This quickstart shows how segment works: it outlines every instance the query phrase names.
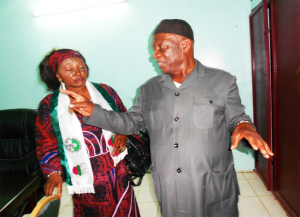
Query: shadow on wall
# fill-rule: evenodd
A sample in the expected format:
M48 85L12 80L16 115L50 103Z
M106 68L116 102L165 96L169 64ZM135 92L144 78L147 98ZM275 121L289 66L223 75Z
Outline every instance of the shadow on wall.
M157 75L161 75L162 74L161 70L158 65L156 61L153 57L153 53L154 53L152 44L153 42L153 34L155 30L157 27L157 25L151 33L148 39L148 51L150 56L149 57L149 62L152 63L153 66Z
M244 148L242 145L240 145L235 149L238 151L247 155L254 155L254 153L252 152L255 152L251 149Z
M158 75L162 75L161 69L159 67L156 61L153 57L153 53L154 53L152 44L153 42L153 34L155 30L158 27L156 26L149 36L148 41L148 47L149 59L148 59L149 61L152 65L154 69L157 74ZM134 98L133 99L133 105L135 105L137 96L139 92L140 88L137 88L136 90L136 94Z

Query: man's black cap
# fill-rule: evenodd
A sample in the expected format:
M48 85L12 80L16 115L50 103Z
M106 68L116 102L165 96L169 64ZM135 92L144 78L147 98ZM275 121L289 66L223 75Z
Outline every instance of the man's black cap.
M164 19L166 20L162 20L155 30L154 35L160 33L168 33L180 35L190 39L194 41L194 36L193 31L191 27L186 21L178 19Z

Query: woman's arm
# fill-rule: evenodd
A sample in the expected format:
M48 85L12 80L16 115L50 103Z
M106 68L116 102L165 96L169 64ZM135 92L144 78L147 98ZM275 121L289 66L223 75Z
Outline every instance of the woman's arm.
M42 171L46 179L48 179L44 187L45 192L46 196L52 195L55 186L58 188L58 193L61 197L62 185L62 181L63 173L60 161L58 150L57 142L51 121L50 114L50 109L51 95L46 96L41 102L38 110L38 114L36 119L35 130L36 152L38 161ZM58 171L62 174L62 178L58 172Z

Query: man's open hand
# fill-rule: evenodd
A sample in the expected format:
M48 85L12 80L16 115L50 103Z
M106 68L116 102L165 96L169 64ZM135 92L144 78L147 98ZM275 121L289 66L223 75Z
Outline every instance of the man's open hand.
M84 116L88 117L91 116L92 113L94 108L94 104L88 99L84 96L68 90L60 89L60 92L64 93L68 95L72 98L71 102L70 107L72 110L77 112Z
M243 139L243 138L247 139L250 144L254 150L258 150L259 149L262 154L265 158L269 158L269 157L274 155L270 149L268 145L255 130L251 124L245 122L238 125L233 132L232 137L232 144L231 148L232 150L237 148L238 146L239 141Z

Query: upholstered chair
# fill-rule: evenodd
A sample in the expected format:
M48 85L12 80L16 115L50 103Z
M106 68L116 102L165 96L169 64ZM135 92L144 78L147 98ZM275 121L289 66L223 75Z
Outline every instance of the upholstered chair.
M50 195L52 196L45 197L38 202L38 203L32 212L29 216L30 217L57 217L59 213L60 203L60 196L56 195Z
M35 120L37 115L37 111L33 109L10 109L8 110L0 110L0 176L2 177L6 175L33 175L42 176L42 175L37 159L35 150L36 150L34 131L35 124ZM28 202L25 200L15 212L9 216L20 216L24 210ZM44 183L43 177L41 183L35 194L37 201L44 196L42 187Z

